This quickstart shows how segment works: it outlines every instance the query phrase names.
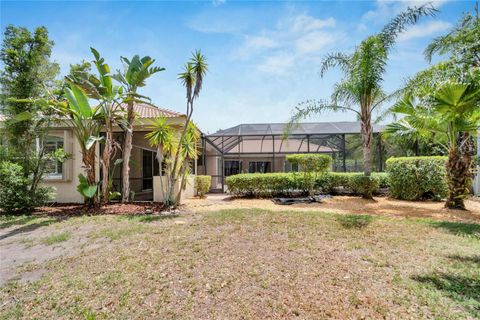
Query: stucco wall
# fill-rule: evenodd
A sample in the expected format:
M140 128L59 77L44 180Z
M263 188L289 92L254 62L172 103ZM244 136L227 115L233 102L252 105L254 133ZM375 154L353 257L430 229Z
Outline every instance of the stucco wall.
M161 176L154 176L153 181L154 186L153 189L154 201L157 202L162 202L163 200L163 193L161 190L160 178L162 178L162 180L165 186L166 178L165 176L159 177ZM185 190L182 191L181 197L181 201L185 199L194 197L196 193L196 191L194 187L194 177L195 176L191 175L187 178L187 182ZM179 185L178 183L175 189L175 194L177 194L179 189L178 190Z
M76 189L79 183L78 176L80 173L85 174L83 167L82 158L80 147L71 130L57 130L52 131L52 135L58 135L60 134L64 136L64 150L72 155L72 158L63 163L64 178L60 180L52 180L46 179L43 183L44 186L54 187L54 202L65 203L81 203L85 200L83 198ZM96 170L97 178L99 174L99 167L97 162ZM99 148L97 145L97 158L98 160Z

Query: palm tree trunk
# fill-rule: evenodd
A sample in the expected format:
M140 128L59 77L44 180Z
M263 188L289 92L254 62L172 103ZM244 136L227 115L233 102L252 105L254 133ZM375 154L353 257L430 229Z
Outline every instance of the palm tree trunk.
M367 117L361 121L361 126L362 146L363 154L364 170L364 174L369 177L372 171L371 166L372 166L371 159L371 150L372 132L372 128L371 121L369 117Z
M469 188L471 183L471 174L470 170L472 159L472 146L473 142L470 135L467 133L461 133L457 142L456 147L450 147L448 155L447 167L447 176L449 192L448 198L445 207L451 209L456 209L465 210L466 208L464 203L464 199L469 192Z
M105 147L103 151L102 160L102 171L103 175L102 184L102 199L105 203L109 201L109 179L110 167L113 150L113 136L111 123L108 123L106 127L106 134Z
M123 148L122 178L122 203L129 201L130 192L129 175L130 165L129 167L132 148L133 128L134 114L133 105L133 101L128 103L127 112L127 117L128 127L125 133Z
M95 153L96 149L94 145L90 149L83 152L82 158L82 162L83 162L87 180L89 185L94 185L98 182L96 182L95 163ZM94 197L90 199L86 199L87 202L89 206L93 205L96 201L96 197Z

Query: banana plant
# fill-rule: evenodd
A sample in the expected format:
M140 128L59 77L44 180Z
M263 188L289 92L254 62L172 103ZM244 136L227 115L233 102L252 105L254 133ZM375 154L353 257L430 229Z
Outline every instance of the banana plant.
M130 167L130 160L132 148L133 127L135 119L134 103L148 103L149 98L141 95L137 93L138 88L146 86L146 80L156 73L166 70L161 67L151 67L156 61L148 56L141 58L137 54L130 60L121 56L124 67L123 71L118 70L116 74L111 77L120 82L124 88L122 97L123 103L127 104L127 115L125 125L125 134L122 148L123 152L122 177L122 202L129 201L130 191L129 175Z
M88 100L88 97L84 90L76 84L70 82L65 89L65 94L66 101L62 101L55 104L54 108L65 117L65 121L73 130L73 132L79 144L82 155L83 166L86 174L85 180L88 185L92 187L91 191L97 184L95 169L95 144L103 139L100 135L100 131L102 127L102 118L101 111L99 106L91 106ZM86 197L87 203L92 204L96 202L96 197ZM85 194L90 195L90 191Z

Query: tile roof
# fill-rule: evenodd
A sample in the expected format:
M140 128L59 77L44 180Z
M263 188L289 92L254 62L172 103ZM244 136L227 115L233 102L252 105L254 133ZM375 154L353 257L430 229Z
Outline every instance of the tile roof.
M145 118L166 117L170 118L183 116L182 114L171 110L141 103L139 103L134 105L134 110L138 117L139 118ZM6 120L6 116L0 113L0 122ZM121 105L126 109L126 104Z
M179 117L183 114L168 109L157 107L150 105L139 103L134 105L134 110L137 114L139 118L145 118L166 117ZM126 104L125 107L126 109Z

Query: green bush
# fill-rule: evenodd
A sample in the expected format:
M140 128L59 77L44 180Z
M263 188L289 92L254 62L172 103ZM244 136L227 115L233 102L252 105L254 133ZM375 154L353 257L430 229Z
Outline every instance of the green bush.
M195 187L200 198L204 198L206 193L209 191L211 184L211 176L205 175L199 175L195 176L195 182L194 180Z
M28 178L24 176L23 168L18 164L7 161L2 161L0 164L0 208L2 212L7 214L21 212L30 212L34 207L42 205L47 201L51 199L51 188L38 188L34 195L29 189L30 182Z
M292 154L286 156L287 161L293 164L298 164L302 172L325 172L329 170L331 166L332 162L331 156L322 154Z
M290 194L295 191L302 191L306 190L306 183L303 179L303 176L296 173L257 173L255 174L243 174L233 175L226 178L226 184L230 193L237 196L268 196L284 194ZM386 184L386 174L382 173L377 173L373 174L367 183L363 178L363 173L344 173L329 172L325 173L319 173L314 181L314 185L313 189L320 192L331 193L338 187L343 187L353 192L363 194L377 191L378 187Z
M366 176L363 174L359 174L352 176L349 182L349 186L353 192L360 194L365 198L370 199L372 198L373 194L379 187L379 181L378 177L374 176Z
M294 154L290 155L287 155L286 158L290 163L298 165L301 173L293 173L293 176L299 188L309 195L313 195L315 188L316 179L321 175L327 172L330 167L331 167L332 159L329 155L317 154Z
M390 196L398 199L411 200L417 200L427 198L438 200L445 198L448 194L448 187L446 177L446 168L445 168L447 157L435 156L437 157L407 157L391 158L387 160L387 170Z
M287 193L292 190L297 189L296 180L292 173L255 173L253 174L241 174L229 176L226 178L226 182L229 192L238 196L264 196Z

